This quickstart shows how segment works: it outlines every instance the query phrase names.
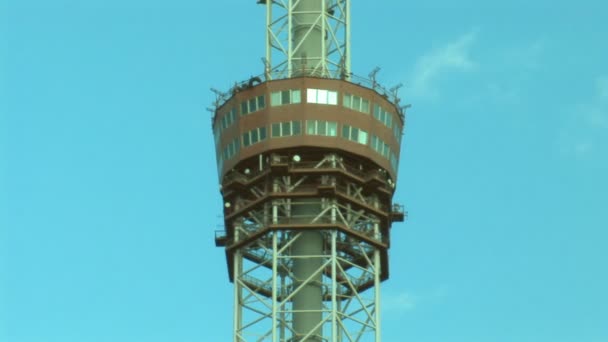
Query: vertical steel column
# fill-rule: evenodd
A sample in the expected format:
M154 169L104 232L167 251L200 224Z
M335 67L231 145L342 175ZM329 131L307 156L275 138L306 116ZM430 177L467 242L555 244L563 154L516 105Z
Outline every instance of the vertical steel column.
M272 342L278 342L277 335L277 331L279 327L278 320L278 309L277 305L278 301L278 255L277 257L278 249L278 233L279 232L275 231L271 233L272 235L272 325Z
M234 329L234 342L243 342L242 338L241 340L242 329L242 287L239 281L241 279L242 269L241 250L239 249L234 252L233 274L234 284L234 323L233 321ZM234 230L234 242L238 241L239 237L239 229L235 225Z
M321 328L315 328L322 320L323 299L322 288L322 273L319 273L309 281L293 297L293 328L297 334L303 336L314 330L313 337L305 341L321 341L322 332ZM323 237L320 232L313 231L309 232L302 232L293 245L292 254L294 258L293 265L293 271L295 286L297 287L314 274L322 266L322 260L320 256L323 252ZM313 213L318 212L318 210L311 209L308 213Z
M350 0L346 0L346 12L345 16L346 16L345 39L345 45L344 50L345 48L346 63L345 61L346 68L345 72L346 76L346 79L350 79L351 67L351 50L350 46L351 38L350 24L351 18L351 13Z
M288 0L287 18L288 24L288 40L287 45L288 43L287 55L287 59L288 77L294 77L293 68L293 39L292 35L293 31L293 2L299 0Z
M271 3L266 5L266 44L265 77L266 80L272 80L272 75L271 71L272 67L272 44L273 46L272 37L272 29L271 25L272 19L272 0ZM262 155L260 155L260 171L261 169L261 161Z
M338 313L337 274L337 249L337 237L338 233L335 229L331 231L331 302L332 300L331 309L331 342L336 342L339 334L338 325Z
M328 41L327 39L328 31L326 27L327 23L327 11L326 0L322 0L321 5L322 10L320 15L321 25L321 49L320 58L322 77L329 77L328 69L327 60L326 61L327 53L327 45Z
M380 295L381 277L380 279L381 271L381 262L380 249L376 248L374 250L374 263L373 267L374 271L374 280L375 302L374 313L375 311L375 342L381 342L381 299ZM379 225L376 221L374 224L374 234L375 238L381 241L382 237L379 229Z
M317 67L325 63L326 56L323 55L324 35L320 21L324 21L325 15L325 9L323 8L324 0L291 0L294 4L291 16L293 21L292 28L293 44L296 46L292 48L292 55L295 72L296 75L310 75L313 68L314 70L314 75L318 75Z
M278 310L281 309L277 307L278 303L278 292L277 283L279 274L278 269L278 238L279 232L275 230L272 234L272 330L272 342L277 342L277 330L283 325L282 321L279 325L278 316ZM272 206L272 224L277 224L278 220L278 207L276 201L273 201ZM273 192L277 192L280 188L276 179L272 182Z

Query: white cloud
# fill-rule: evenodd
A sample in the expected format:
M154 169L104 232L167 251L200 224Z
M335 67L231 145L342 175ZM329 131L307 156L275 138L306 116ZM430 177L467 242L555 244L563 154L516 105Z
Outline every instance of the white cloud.
M440 301L446 296L446 291L444 287L433 290L415 294L409 291L391 292L386 292L382 293L382 311L389 313L404 313L413 310L418 307L421 303L425 305L431 305Z
M415 296L410 293L406 292L402 292L395 294L383 294L382 301L382 307L383 311L388 312L402 312L409 311L415 308L417 300Z
M520 69L521 70L526 71L538 69L542 64L542 59L545 49L545 44L539 39L525 45L520 45L511 47L501 53L505 57L505 62Z
M419 58L415 65L411 80L410 94L413 96L424 97L435 96L439 93L436 88L436 82L444 74L450 72L460 72L472 70L476 64L470 57L470 50L472 45L476 39L477 32L473 31L460 36L455 40L435 49Z
M596 79L595 92L593 96L586 102L578 104L573 110L574 113L570 116L570 120L562 133L561 152L567 154L572 154L580 157L588 155L597 150L603 149L608 142L606 139L608 127L608 77L603 76Z
M587 103L581 105L580 108L586 122L593 127L608 129L608 77L598 77L596 80L596 84L595 88L596 93L593 99Z

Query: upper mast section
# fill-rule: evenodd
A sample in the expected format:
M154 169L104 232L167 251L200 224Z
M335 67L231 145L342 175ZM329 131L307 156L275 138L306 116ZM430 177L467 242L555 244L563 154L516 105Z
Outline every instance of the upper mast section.
M281 79L302 76L310 76L330 78L348 79L351 71L350 60L350 0L258 0L258 3L266 4L266 47L265 74L266 80Z

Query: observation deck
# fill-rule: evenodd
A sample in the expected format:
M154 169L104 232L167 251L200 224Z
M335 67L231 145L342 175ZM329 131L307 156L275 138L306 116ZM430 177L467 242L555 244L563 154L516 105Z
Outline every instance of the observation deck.
M255 77L237 84L227 93L217 93L213 122L213 130L215 139L218 173L220 180L231 170L246 160L261 156L267 156L270 151L313 149L325 149L343 152L361 158L362 163L373 162L377 167L387 171L392 182L396 183L401 140L405 122L404 107L400 107L396 91L390 92L374 81L350 75L344 78L302 76L282 79L269 79L263 82L261 77ZM258 161L249 161L246 167L254 168Z

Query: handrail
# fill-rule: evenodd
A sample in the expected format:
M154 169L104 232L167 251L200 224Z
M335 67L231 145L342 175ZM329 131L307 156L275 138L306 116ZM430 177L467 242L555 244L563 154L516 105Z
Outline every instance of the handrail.
M346 74L341 70L329 70L325 75L321 74L315 69L304 69L296 75L289 75L282 71L272 71L267 74L265 73L253 76L243 81L237 82L227 92L223 92L212 89L216 95L216 99L213 103L215 107L213 120L214 122L217 114L217 110L221 107L233 96L239 92L253 87L258 84L263 82L288 79L305 77L312 78L335 79L349 82L375 91L397 107L397 114L405 121L404 107L400 106L401 98L398 96L396 88L388 89L383 86L376 81L368 78L351 73Z

